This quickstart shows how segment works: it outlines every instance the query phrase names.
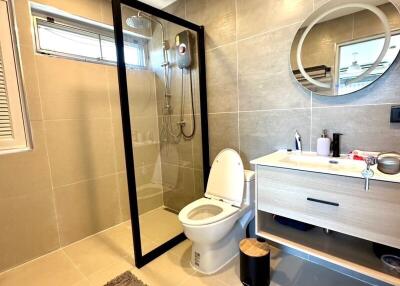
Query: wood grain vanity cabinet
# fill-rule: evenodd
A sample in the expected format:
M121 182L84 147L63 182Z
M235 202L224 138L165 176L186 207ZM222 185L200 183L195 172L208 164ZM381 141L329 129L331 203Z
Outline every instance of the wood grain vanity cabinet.
M364 179L350 176L339 175L291 168L284 168L281 163L276 166L272 163L262 164L262 160L256 160L251 162L255 164L256 174L256 234L265 238L301 251L330 262L394 285L400 285L400 273L389 271L375 255L372 248L372 241L400 249L400 183L380 180L372 180L368 192L364 187ZM309 231L302 231L282 225L274 220L273 215L278 215L317 226ZM335 231L330 235L324 234L321 228L325 228Z

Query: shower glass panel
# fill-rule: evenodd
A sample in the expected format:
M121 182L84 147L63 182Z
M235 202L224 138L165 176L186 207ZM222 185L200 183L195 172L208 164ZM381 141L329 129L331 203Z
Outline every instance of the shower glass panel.
M113 0L113 7L118 57L121 104L128 180L135 251L136 266L145 264L183 239L183 229L178 217L180 210L188 204L204 196L204 188L209 166L207 129L202 126L207 126L205 89L204 48L203 28L137 1L127 1ZM132 50L118 48L120 43L129 43L138 49ZM126 60L133 56L139 59L142 65L132 65Z

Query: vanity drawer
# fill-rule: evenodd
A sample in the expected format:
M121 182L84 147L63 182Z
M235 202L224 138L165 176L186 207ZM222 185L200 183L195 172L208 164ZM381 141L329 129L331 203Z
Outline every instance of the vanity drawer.
M400 248L400 195L400 189L399 184L373 181L369 192L364 191L364 179L353 178L280 168L257 166L257 201L259 210L283 216L340 232Z

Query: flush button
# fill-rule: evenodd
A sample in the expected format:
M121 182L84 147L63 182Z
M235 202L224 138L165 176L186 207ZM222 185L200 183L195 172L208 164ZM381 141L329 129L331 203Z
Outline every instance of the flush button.
M391 113L390 122L393 123L400 123L400 106L392 106L391 109Z

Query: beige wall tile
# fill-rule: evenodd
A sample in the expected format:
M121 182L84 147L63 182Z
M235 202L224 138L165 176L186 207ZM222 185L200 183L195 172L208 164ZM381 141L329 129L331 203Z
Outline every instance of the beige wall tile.
M112 117L119 121L120 121L121 115L120 101L119 86L117 68L114 66L105 66L106 71L107 75L108 91L110 100L111 108L111 113Z
M32 286L68 286L75 285L84 279L83 275L79 272L62 251L58 251L47 256L24 265L4 274L0 275L0 285L15 286L27 285Z
M125 163L125 154L124 143L122 125L122 121L120 117L118 118L113 118L112 122L113 126L114 143L115 149L116 170L117 172L121 172L126 170Z
M139 214L143 214L150 211L160 207L164 204L163 201L163 187L161 183L152 183L140 184L143 178L147 177L147 174L138 174L135 178L137 182L136 188L138 204L138 208ZM122 220L127 220L131 218L130 211L130 206L128 189L126 173L118 173L119 181L120 202L121 204ZM146 169L146 167L142 168L139 168L138 173L143 172L140 170Z
M225 46L206 52L207 76L207 96L208 112L212 113L219 112L232 112L238 110L237 85L237 54L236 43Z
M206 190L206 187L204 183L204 174L202 170L195 170L194 173L194 184L196 196L201 197L203 197Z
M190 168L185 168L174 165L166 164L162 163L163 183L164 193L163 195L164 205L178 212L184 207L190 203L201 197L198 192L195 191L195 184L194 169Z
M174 15L181 18L185 19L186 15L186 1L176 1L171 4L163 9L166 12Z
M180 165L189 168L193 167L192 141L186 140L181 140L178 144L172 143L161 143L161 150L162 162L171 164Z
M139 214L142 214L160 207L163 205L163 188L161 180L161 166L152 165L148 165L148 166L137 168L135 176L136 182L136 188L139 212ZM123 172L118 174L119 182L119 186L121 209L123 221L130 218L130 213L129 198L126 174L127 173Z
M206 0L202 1L192 0L188 0L186 3L186 15L188 20L205 26L206 38L206 49L217 47L235 41L236 37L236 9L234 0L222 0L218 1Z
M311 103L310 92L306 92L295 80L289 67L289 60L291 43L299 25L294 25L282 29L255 37L239 42L238 50L239 70L239 93L240 111L259 110L287 108L309 107Z
M34 40L32 24L32 19L29 7L29 0L17 0L19 1L14 1L16 20L17 20L18 34L20 44L29 47L33 48L34 46Z
M163 189L162 185L148 185L137 188L138 203L138 207L139 215L152 211L157 208L161 207L164 205L163 200Z
M108 25L113 25L113 20L112 7L111 0L99 0L100 4L101 13L102 17L102 23L104 23Z
M225 148L231 148L239 151L239 142L238 119L238 113L223 113L219 114L208 114L209 132L210 166L219 152Z
M138 168L135 170L136 182L137 186L140 187L144 185L153 184L157 185L162 183L162 180L161 165L159 162L158 164L154 164L148 165Z
M37 0L36 2L54 7L72 14L90 19L96 21L101 22L102 18L101 1L97 0L83 0L75 1L77 0L72 1L58 0Z
M353 38L353 30L348 27L352 27L354 19L352 15L345 16L318 24L310 31L303 45L302 60L304 66L309 67L323 65L334 68L335 64L336 53L337 45L342 43L351 41ZM293 69L298 69L296 58L296 53L299 39L304 31L304 29L302 29L297 32L295 41L293 41L291 53L291 63Z
M157 106L155 93L154 78L154 74L152 71L142 70L127 70L128 92L130 107L131 116L137 117L140 116L156 116L157 112Z
M33 121L36 120L43 120L42 109L40 94L36 69L36 61L35 57L34 52L31 46L21 45L20 48L23 82L25 91L25 95L27 102L29 119Z
M151 164L155 164L160 162L161 160L160 151L160 147L158 143L151 143L147 144L147 143L142 144L138 143L134 145L134 159L135 167L142 167Z
M111 119L95 119L91 120L72 120L50 121L46 121L46 132L53 182L55 187L73 183L78 181L97 177L115 173L115 154L113 144L114 144L112 134Z
M42 116L41 105L37 78L35 57L34 54L34 47L32 21L28 0L22 0L18 1L14 1L15 13L17 21L17 26L20 54L24 84L28 106L30 120L41 120Z
M379 105L377 106L364 106L344 107L316 108L313 110L312 149L316 151L316 143L317 139L321 133L322 129L328 129L330 133L334 132L343 133L341 140L341 153L345 154L353 150L384 151L388 152L395 151L400 151L400 147L398 143L400 138L400 127L395 124L389 124L390 112L390 105Z
M196 115L195 117L196 121L196 131L193 141L192 139L193 147L193 164L195 169L199 169L202 170L203 168L203 135L204 137L206 131L202 128L201 120L200 115Z
M161 141L161 155L162 163L166 163L171 164L178 165L189 168L194 168L194 159L193 148L194 140L187 140L180 136L179 142L171 142L171 139L169 142ZM190 134L192 131L193 121L192 116L186 115L185 114L184 119L186 123L184 129L185 134ZM200 121L197 115L197 119L195 123L196 127L195 132L195 136L200 134L201 131L200 126ZM180 116L172 116L172 126L176 122L180 121ZM174 133L178 134L179 130L175 126ZM160 118L159 126L162 128L162 122Z
M256 158L276 151L280 149L294 149L294 135L297 129L302 138L303 150L305 151L310 150L310 139L311 109L294 109L292 110L280 110L257 112L246 112L240 113L240 138L241 154L246 167L250 167L249 161Z
M182 74L180 70L173 70L170 77L171 83L170 93L172 94L170 100L170 104L171 108L170 113L173 115L180 115L181 110L182 86ZM164 111L165 101L164 102L165 95L164 82L162 77L156 75L156 83L155 81L157 98L158 108L158 115L162 115ZM186 70L183 75L184 85L184 94L185 98L184 107L184 114L190 114L192 109L191 102L189 73ZM192 69L192 85L194 98L195 102L194 101L195 114L199 113L199 91L198 74Z
M119 195L117 185L117 175L102 177L94 180L86 181L55 189L55 195L60 229L61 243L63 246L110 227L121 221L121 217L119 205Z
M43 254L54 250L59 247L59 242L56 219L53 203L53 194L48 191L44 191L7 198L0 198L0 228L4 234L0 236L0 248L1 252L0 259L0 270L4 270L30 260Z
M79 61L41 55L37 55L38 76L43 108L44 118L48 120L59 119L102 118L107 118L111 117L108 94L107 77L106 70L103 65L90 63L86 63Z
M141 167L135 169L136 188L137 198L138 202L139 214L142 214L160 207L163 205L163 187L162 182L161 163L159 162L156 164L148 165Z
M284 0L267 1L263 0L237 0L238 24L238 28L237 35L238 39L242 39L260 33L273 30L284 26L303 21L311 12L313 9L313 0L294 0L290 1Z
M355 14L354 21L354 38L358 38L367 37L378 34L383 33L383 27L379 19L376 15L369 11L362 11ZM392 30L396 30L400 28L400 17L399 12L396 7L392 4L387 3L378 7L385 13L389 21L390 27Z
M130 118L134 146L141 146L145 144L155 144L159 142L159 129L158 124L159 126L157 114L155 112L153 115L145 116L135 116L131 114L131 118ZM154 101L154 107L156 106Z
M49 192L51 189L51 181L50 172L46 150L43 123L38 121L39 122L32 122L33 144L33 150L20 153L1 155L0 162L0 180L1 184L0 199L6 199L11 197L15 197L27 194L33 195L33 194L45 191Z

